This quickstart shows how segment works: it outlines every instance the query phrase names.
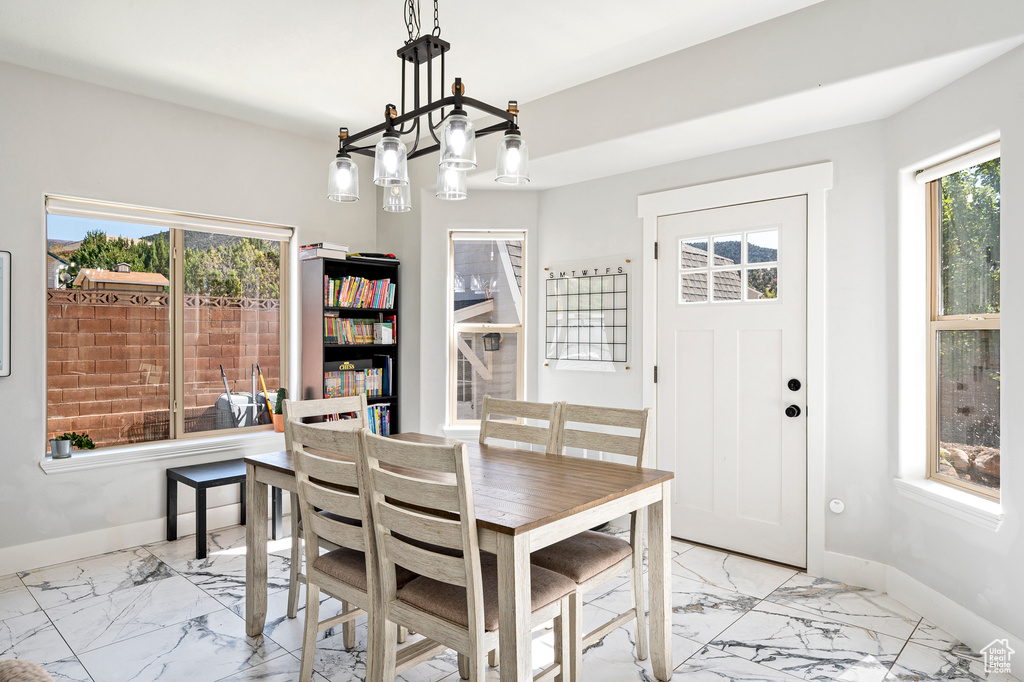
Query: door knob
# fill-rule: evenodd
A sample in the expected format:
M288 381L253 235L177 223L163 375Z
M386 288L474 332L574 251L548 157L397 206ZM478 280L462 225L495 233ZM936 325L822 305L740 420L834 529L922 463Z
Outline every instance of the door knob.
M787 385L790 391L799 391L802 385L799 380L794 378L789 380Z
M785 413L787 417L792 418L798 417L801 413L800 407L796 405L790 405L785 409Z

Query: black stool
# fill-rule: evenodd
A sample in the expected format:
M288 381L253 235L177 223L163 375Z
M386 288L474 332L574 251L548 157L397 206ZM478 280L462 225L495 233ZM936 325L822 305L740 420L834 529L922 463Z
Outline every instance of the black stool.
M196 489L196 559L202 559L207 557L206 524L206 493L207 489L236 483L240 484L241 518L240 523L245 525L246 507L246 467L242 458L238 459L167 469L167 541L177 540L177 483L181 483ZM282 490L272 486L272 539L278 539L282 530Z

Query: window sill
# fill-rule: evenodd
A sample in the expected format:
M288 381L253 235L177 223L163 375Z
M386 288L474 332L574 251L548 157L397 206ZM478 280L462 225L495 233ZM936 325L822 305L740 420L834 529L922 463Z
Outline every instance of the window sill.
M114 448L108 448L86 454L77 452L71 458L57 459L46 457L40 463L40 467L48 474L53 474L167 459L217 453L227 458L235 458L253 454L283 450L285 446L283 434L268 430L263 432L235 435L138 444Z
M990 530L997 530L1004 517L1001 504L932 480L922 479L896 479L894 483L898 493L902 496L920 503L931 508L943 511L961 519Z

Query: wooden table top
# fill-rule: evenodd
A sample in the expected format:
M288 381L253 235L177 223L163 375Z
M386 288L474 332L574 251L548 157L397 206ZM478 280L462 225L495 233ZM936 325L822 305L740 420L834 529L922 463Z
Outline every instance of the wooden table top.
M500 533L517 535L640 490L660 484L673 478L673 472L651 469L638 469L633 466L577 457L555 455L467 442L477 520L478 525ZM245 462L291 475L295 474L289 452L277 452L246 457ZM440 437L413 433L393 435L396 440L431 444L460 442Z

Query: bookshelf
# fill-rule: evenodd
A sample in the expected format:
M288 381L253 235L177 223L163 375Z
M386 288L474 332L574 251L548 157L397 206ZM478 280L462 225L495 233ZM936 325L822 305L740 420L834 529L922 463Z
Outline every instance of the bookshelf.
M370 422L377 420L382 433L399 433L398 372L398 336L401 332L397 301L399 283L397 262L368 262L327 258L301 260L302 400L366 393L370 411ZM373 327L382 322L392 322L393 343L382 343L382 329Z

